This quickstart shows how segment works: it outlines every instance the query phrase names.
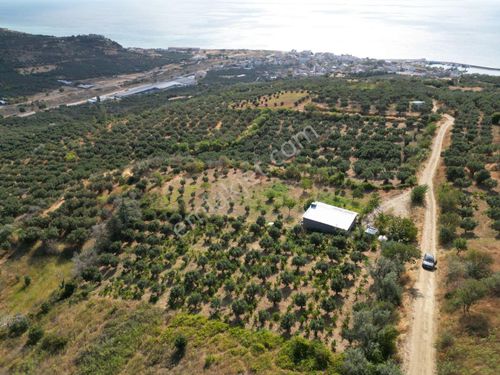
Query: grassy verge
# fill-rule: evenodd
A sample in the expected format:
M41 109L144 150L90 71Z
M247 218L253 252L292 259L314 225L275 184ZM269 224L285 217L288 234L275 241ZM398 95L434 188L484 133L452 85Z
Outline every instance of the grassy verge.
M10 260L1 266L0 275L0 281L2 285L0 307L0 312L10 315L17 313L26 313L35 305L46 299L55 289L57 289L62 280L70 278L71 276L73 265L71 261L57 256L26 256L10 261ZM25 285L25 277L29 277L30 281L28 286Z
M110 374L165 373L174 374L197 373L219 374L252 373L274 374L299 373L337 374L343 357L331 353L323 344L300 338L294 338L290 340L266 330L253 331L201 316L182 313L167 317L161 309L137 302L126 302L94 297L89 300L78 301L76 294L67 301L56 303L47 315L32 317L30 325L40 327L44 338L32 345L27 345L28 331L17 337L4 337L0 342L0 372L31 374L44 373L73 374ZM62 343L55 350L47 345L49 341ZM180 350L178 345L179 337L185 339L185 346Z

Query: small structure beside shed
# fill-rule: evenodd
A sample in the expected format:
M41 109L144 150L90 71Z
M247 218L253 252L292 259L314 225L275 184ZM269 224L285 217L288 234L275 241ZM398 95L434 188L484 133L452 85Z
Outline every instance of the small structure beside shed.
M372 226L367 226L365 230L365 233L369 235L373 236L377 235L379 231L378 230L378 229Z
M338 207L319 202L313 202L304 214L302 218L302 224L305 229L329 233L333 233L337 231L348 231L352 229L358 215L356 212L351 211Z

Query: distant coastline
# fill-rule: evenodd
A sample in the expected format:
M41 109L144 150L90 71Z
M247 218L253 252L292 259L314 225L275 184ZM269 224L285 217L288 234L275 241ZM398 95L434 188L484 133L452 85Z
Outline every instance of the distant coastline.
M500 50L497 45L500 38L500 3L489 0L463 0L458 7L445 0L421 0L409 2L395 2L391 0L345 2L344 0L310 0L306 3L291 0L283 7L284 0L272 0L265 2L258 0L191 0L187 2L172 0L156 0L139 4L132 0L74 0L70 2L61 0L24 0L20 2L6 1L0 3L0 25L30 33L60 36L92 33L104 35L126 47L163 48L170 46L196 46L206 49L238 49L284 51L297 50L327 51L335 54L387 60L391 57L408 60L425 57L428 61L451 62L458 67L467 66L495 74L500 67Z
M340 55L350 56L361 59L368 59L397 62L420 62L432 66L440 66L446 69L466 69L465 74L482 74L496 76L500 76L500 67L495 67L451 61L429 60L426 58L404 59L406 58L377 58L368 56L363 58L347 54L337 54ZM189 50L193 51L200 50L217 50L222 51L226 50L259 51L264 51L284 53L289 52L285 50L266 49L234 48L207 48L195 46L172 46L152 48L137 46L124 47L133 50L133 49L156 50ZM0 24L0 31L3 30L28 34L27 32L1 26ZM315 53L332 53L334 52L322 51L316 51ZM105 38L110 38L108 35L99 35ZM51 37L55 35L37 34ZM76 35L66 35L62 37L70 37ZM473 69L478 70L470 72L469 69ZM89 34L78 34L81 35L91 35Z
M439 61L429 61L429 64L433 65L434 64L448 65L465 68L474 68L484 70L488 70L500 72L500 68L497 68L489 66L484 66L457 62Z

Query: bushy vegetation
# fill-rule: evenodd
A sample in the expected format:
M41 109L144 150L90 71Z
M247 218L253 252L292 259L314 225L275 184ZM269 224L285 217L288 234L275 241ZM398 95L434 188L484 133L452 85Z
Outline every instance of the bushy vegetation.
M411 200L412 204L417 205L423 205L425 202L425 197L428 190L428 186L426 185L420 185L413 188L411 194Z
M378 218L381 230L392 240L382 244L382 255L372 267L370 273L373 280L370 297L365 301L354 304L351 324L343 326L342 334L352 346L346 353L343 368L343 374L377 374L381 373L396 374L402 373L393 361L396 351L396 340L398 333L396 326L398 319L397 307L402 303L402 275L405 269L405 264L419 258L420 253L416 246L416 228L410 220L383 215Z
M324 346L318 342L306 340L300 337L294 337L286 342L279 354L278 361L279 366L285 369L307 372L340 370L340 365L341 361L335 360L331 352Z
M42 339L40 344L40 348L45 351L51 354L55 354L63 350L67 343L67 338L59 336L60 335L54 334L46 334Z

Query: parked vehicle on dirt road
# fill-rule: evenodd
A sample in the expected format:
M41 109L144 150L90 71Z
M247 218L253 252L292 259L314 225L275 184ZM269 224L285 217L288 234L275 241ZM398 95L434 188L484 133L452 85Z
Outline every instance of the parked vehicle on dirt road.
M437 262L437 261L434 256L428 253L425 253L424 258L423 256L422 267L425 269L429 270L433 270L436 268Z

